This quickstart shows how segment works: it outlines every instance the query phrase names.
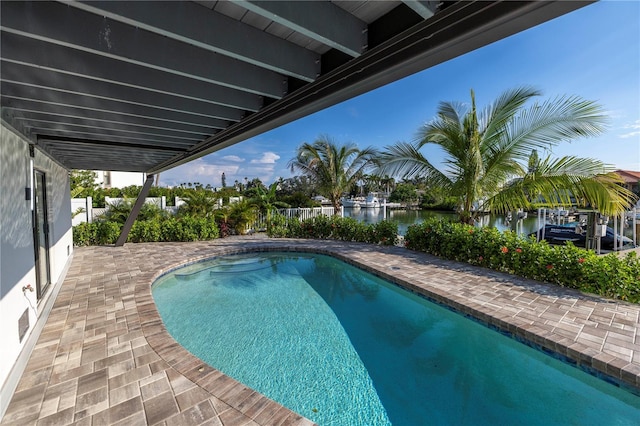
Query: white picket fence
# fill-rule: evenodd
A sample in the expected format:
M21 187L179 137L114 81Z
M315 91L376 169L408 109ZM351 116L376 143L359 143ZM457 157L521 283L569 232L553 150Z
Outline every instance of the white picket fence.
M72 223L72 227L83 222L92 222L97 218L104 214L110 207L126 200L123 198L117 198L105 197L105 208L92 208L92 197L87 197L85 198L75 198L71 199ZM163 209L175 209L166 205L166 197L148 197L145 201L145 203L154 204ZM177 206L185 202L176 197L175 201ZM178 210L176 207L174 213Z
M86 198L75 198L71 200L72 213L79 212L72 218L72 225L74 226L84 222L92 222L107 211L111 205L115 205L125 200L121 198L115 198L105 197L105 208L92 208L92 197ZM284 216L288 219L297 218L301 221L307 219L322 215L331 216L334 214L334 207L315 207L313 208L291 208L277 209L278 213ZM166 197L148 197L144 203L152 203L157 205L171 214L176 214L180 206L186 202L176 196L175 202L175 206L166 206ZM255 223L249 226L249 229L261 230L266 228L266 215L261 213ZM238 202L242 197L232 197L231 202Z
M311 218L317 217L322 215L327 216L332 216L334 213L334 207L315 207L313 208L289 208L277 209L277 213L284 216L288 220L295 218L299 219L301 221ZM266 229L266 214L261 213L254 224L249 226L249 229L261 230Z

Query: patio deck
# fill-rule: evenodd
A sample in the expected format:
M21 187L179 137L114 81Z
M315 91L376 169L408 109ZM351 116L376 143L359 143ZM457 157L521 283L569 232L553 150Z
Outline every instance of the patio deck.
M447 261L401 248L332 241L271 239L259 235L223 239L210 242L128 244L123 247L97 247L77 248L70 268L53 308L1 424L155 425L312 425L309 421L206 365L177 344L164 329L151 296L150 285L160 274L181 264L219 255L240 252L277 250L313 251L332 255L396 282L517 336L563 355L635 389L640 389L640 306L608 300L467 265Z

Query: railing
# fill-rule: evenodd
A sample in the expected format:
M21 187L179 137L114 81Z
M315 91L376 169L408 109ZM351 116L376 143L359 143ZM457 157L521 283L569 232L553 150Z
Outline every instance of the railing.
M283 216L288 219L298 218L301 221L323 215L328 216L332 216L334 213L334 207L315 207L313 208L291 208L277 209L277 213ZM249 226L250 229L261 230L266 229L267 220L266 219L266 214L260 213L254 224Z
M93 218L94 220L99 217L103 215L107 212L108 208L93 208L92 210L93 214Z

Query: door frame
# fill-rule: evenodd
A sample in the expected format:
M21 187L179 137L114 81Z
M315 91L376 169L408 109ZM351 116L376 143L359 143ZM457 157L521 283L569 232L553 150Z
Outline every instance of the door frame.
M51 282L50 257L50 247L48 210L47 197L47 185L46 173L40 170L34 169L33 174L33 206L32 215L34 246L34 250L36 275L36 289L37 299L40 300L47 290ZM39 200L37 194L39 190L43 196Z

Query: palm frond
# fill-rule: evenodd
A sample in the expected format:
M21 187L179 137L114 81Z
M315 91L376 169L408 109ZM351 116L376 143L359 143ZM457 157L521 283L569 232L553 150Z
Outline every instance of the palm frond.
M480 125L486 141L491 141L496 135L501 133L506 125L521 109L531 98L541 95L541 92L529 86L524 86L503 92L495 101L484 109L480 115Z
M468 105L460 102L454 101L450 101L448 102L440 102L438 107L437 114L439 120L450 121L456 123L461 123L466 115L468 111Z
M583 207L590 206L607 215L619 214L629 208L636 198L634 194L620 185L621 181L618 175L612 172L602 172L608 167L598 160L569 156L554 160L548 158L540 162L536 171L512 182L488 201L491 210L498 213L522 208L526 209L531 207L533 203L544 205L551 207L568 206L575 204Z
M545 149L556 145L562 142L570 142L579 138L600 135L607 126L607 119L601 107L594 103L575 96L565 96L546 101L541 104L536 103L529 108L524 109L507 124L505 133L498 139L498 143L511 153L516 158L526 158L533 149Z
M451 183L450 179L434 166L429 161L419 150L419 143L414 143L400 142L387 148L379 154L379 166L377 172L380 174L388 174L410 179L416 176L421 176L444 186L449 186Z

